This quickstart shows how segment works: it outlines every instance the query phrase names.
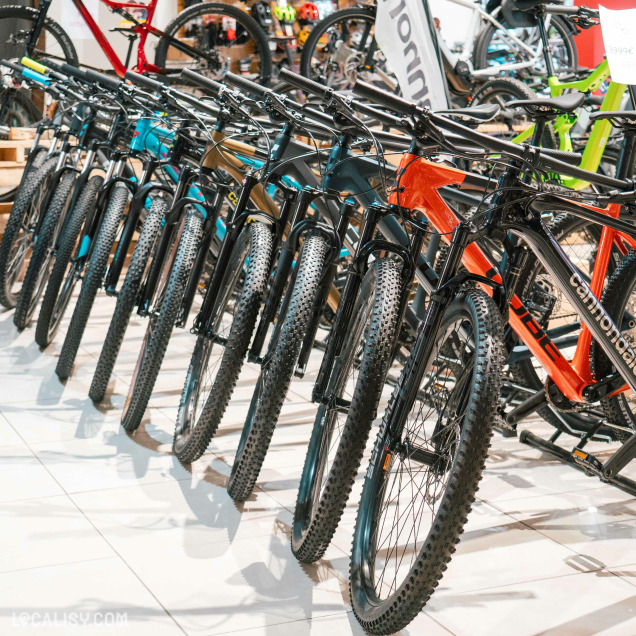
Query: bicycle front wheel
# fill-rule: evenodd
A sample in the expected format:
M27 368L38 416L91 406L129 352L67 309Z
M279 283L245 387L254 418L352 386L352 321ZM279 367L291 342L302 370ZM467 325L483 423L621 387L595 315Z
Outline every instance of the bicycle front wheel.
M118 183L112 190L104 216L94 240L85 275L82 281L80 292L62 348L56 368L56 375L63 380L69 377L98 291L102 284L105 275L109 257L129 199L130 192L126 184Z
M492 299L480 290L468 289L460 292L445 310L438 332L432 337L434 345L427 360L408 359L383 420L366 475L355 528L350 571L350 590L354 613L364 629L373 634L387 634L399 631L415 618L438 584L454 551L474 500L487 455L499 393L503 351L503 329L500 314ZM397 406L416 378L422 377L413 405L406 405L404 421L397 421Z
M352 315L352 321L347 331L346 343L337 361L338 368L331 372L338 377L324 402L319 408L310 439L296 503L291 539L292 551L300 561L310 563L322 557L335 532L352 489L385 385L386 374L390 365L398 330L401 288L401 264L389 257L376 260L365 276Z
M228 261L224 274L219 295L212 310L213 324L211 331L198 336L181 397L173 446L174 451L181 463L190 463L197 460L206 450L220 423L238 380L247 352L267 285L272 247L272 233L265 224L257 221L246 225L239 236Z
M543 48L538 26L518 28L508 28L505 32L489 22L477 36L473 56L474 69L491 69L497 73L497 67L506 64L516 64L527 63ZM578 61L577 49L573 37L575 32L566 20L558 16L552 16L549 28L547 29L548 45L556 75L567 70L577 69ZM514 71L514 75L520 78L539 79L548 75L543 55L538 55L533 65ZM513 34L533 50L532 54L511 40L509 34ZM502 74L511 74L510 70Z
M46 347L54 338L71 298L75 286L79 280L83 263L81 259L72 257L79 253L81 232L87 216L97 203L98 196L104 181L102 175L97 175L90 178L88 182L84 185L76 203L64 223L59 238L59 244L54 255L55 259L44 295L36 327L35 340L40 347Z
M352 88L357 78L372 83L396 93L398 84L396 77L388 70L386 60L375 41L374 35L376 12L375 7L354 7L336 11L316 24L309 35L302 51L300 65L301 73L306 77L325 84L336 90ZM376 48L371 54L372 62L370 66L365 63L372 47Z
M22 285L20 280L25 270L28 256L32 249L36 230L39 225L40 215L44 213L44 205L55 169L58 158L53 156L48 158L42 165L29 171L28 177L22 184L12 207L0 245L0 303L7 308L14 308Z
M250 495L254 487L270 444L274 429L278 421L284 400L289 388L314 308L320 282L324 269L329 246L327 239L319 234L310 234L305 240L296 264L295 280L291 283L282 306L288 309L277 316L277 327L273 336L274 346L271 357L263 366L254 392L233 465L227 488L230 495L234 500L243 501Z
M14 323L19 330L24 329L30 322L47 280L51 263L52 247L59 231L59 227L69 205L77 175L74 171L69 171L63 175L55 191L47 210L40 230L35 237L33 251L18 299L14 316Z
M150 313L150 317L122 415L122 426L129 432L134 432L140 425L160 370L168 346L169 340L177 320L200 241L203 222L203 217L195 208L190 208L187 213L184 228L176 248L174 261L166 260L163 273L167 275L165 286L158 295L158 299Z

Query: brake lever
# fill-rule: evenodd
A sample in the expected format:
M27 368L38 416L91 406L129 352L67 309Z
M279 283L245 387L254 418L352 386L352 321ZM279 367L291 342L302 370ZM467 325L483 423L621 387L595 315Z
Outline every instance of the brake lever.
M590 9L588 7L582 6L577 14L569 17L570 21L580 28L585 30L597 25L601 22L598 17L598 12Z

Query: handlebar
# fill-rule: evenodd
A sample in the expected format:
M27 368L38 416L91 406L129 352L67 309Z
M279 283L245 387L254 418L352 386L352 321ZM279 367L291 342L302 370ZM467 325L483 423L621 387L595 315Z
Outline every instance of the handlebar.
M325 102L330 97L340 96L338 92L333 89L283 68L278 76L296 87L304 91L315 95L319 97ZM353 99L349 104L350 107L385 124L392 126L396 125L399 120L395 117ZM413 106L408 102L403 102L410 107Z
M163 83L136 72L130 71L126 71L124 78L132 83L155 92L161 92L165 86Z
M228 72L224 78L225 82L234 86L242 91L250 94L260 99L265 99L268 95L272 93L271 89L268 89L256 83L241 76Z
M519 145L489 136L427 110L366 83L357 81L354 87L354 91L388 108L407 116L427 115L432 129L436 126L459 135L463 138L477 144L481 147L524 161L530 161L539 168L547 171L566 175L608 187L620 189L625 189L630 186L627 182L574 167L564 160L561 154L551 156L550 149L535 148L525 145Z
M59 71L65 75L84 82L89 82L86 72L74 66L70 65L66 63L59 64Z
M96 71L90 69L86 71L86 76L88 80L99 84L107 89L115 92L119 90L122 84L121 80L112 77Z
M285 80L290 84L306 92L317 96L324 99L328 93L333 90L324 85L292 72L285 68L282 68L279 74L279 78Z
M191 80L200 86L210 91L214 96L218 96L223 86L223 85L216 81L205 77L188 69L184 69L181 74L181 77Z
M398 113L403 116L411 116L415 111L417 106L413 103L369 84L357 80L352 91L383 106L392 111Z

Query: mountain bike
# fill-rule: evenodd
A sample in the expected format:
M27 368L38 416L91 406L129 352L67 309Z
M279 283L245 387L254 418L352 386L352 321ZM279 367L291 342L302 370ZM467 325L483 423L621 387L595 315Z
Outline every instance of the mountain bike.
M612 423L625 429L625 442L604 464L583 449L584 438L570 455L573 464L635 494L636 482L618 474L636 454L636 433L627 395L636 388L633 366L636 356L627 338L632 324L625 306L635 284L629 256L604 289L610 247L616 238L636 247L635 227L617 218L622 204L632 206L636 197L625 177L633 164L636 134L636 113L600 112L594 117L610 119L626 130L616 178L590 174L551 158L537 149L529 154L509 143L491 138L420 108L367 84L358 83L356 92L419 123L418 139L444 144L443 130L462 135L467 140L511 158L490 204L467 222L438 201L424 212L438 231L451 234L448 258L416 341L387 408L367 470L354 533L350 582L352 603L359 622L371 633L386 634L403 628L417 614L435 589L458 541L482 473L498 399L499 381L505 348L501 316L542 364L550 378L544 389L526 400L514 415L521 419L549 400L564 406L599 402L622 415ZM516 282L534 253L585 324L572 363L538 325L516 291ZM604 237L589 286L541 221L543 212L558 209L602 225ZM398 184L390 202L408 209L419 209L422 196L430 197L441 184L461 183L466 174L412 153L403 157ZM584 195L542 189L540 180L530 183L530 176L547 171L568 174L614 190L611 195ZM489 237L504 241L507 257L501 271L475 240ZM542 104L544 112L562 112L561 97Z
M130 64L134 43L138 39L135 69L140 73L151 73L172 76L179 73L185 66L198 68L216 78L229 70L229 64L238 65L238 59L232 60L234 48L254 53L254 61L250 71L259 82L266 82L271 73L271 56L266 37L256 21L244 11L228 4L214 3L197 4L183 11L162 31L151 25L158 0L151 0L146 4L139 2L123 2L119 0L100 0L109 10L122 16L130 25L117 29L130 40L126 60L121 60L89 11L81 0L72 1L117 75L123 77ZM36 8L17 6L0 6L0 21L8 22L11 35L3 48L5 59L19 59L25 56L37 60L44 57L77 66L78 57L71 39L58 23L46 16L53 0L40 0ZM0 109L0 124L6 121L15 91L5 90L1 92ZM154 64L148 62L145 51L146 40L150 34L159 38Z
M386 60L377 46L374 36L376 9L374 5L360 5L334 12L314 26L306 41L301 55L300 70L304 76L339 90L352 86L357 78L394 90L399 89L395 77L386 67ZM539 29L534 25L528 33L517 34L500 22L493 12L484 10L476 3L465 0L449 0L453 3L470 9L475 15L471 28L475 29L477 19L486 22L485 31L493 29L500 37L501 46L520 59L494 70L486 65L471 65L468 48L458 56L449 50L442 39L437 37L443 66L451 94L459 97L468 96L473 92L473 82L491 77L504 70L510 73L524 71L532 75L543 72L543 43L539 38ZM572 39L572 26L560 17L549 18L547 27L549 55L558 68L577 68L576 48ZM491 38L478 37L477 42L490 42ZM467 47L472 47L472 39L467 36Z

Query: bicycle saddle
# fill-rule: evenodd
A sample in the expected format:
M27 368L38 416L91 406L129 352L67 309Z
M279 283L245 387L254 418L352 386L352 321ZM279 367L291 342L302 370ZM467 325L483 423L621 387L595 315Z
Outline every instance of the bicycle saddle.
M586 98L585 93L576 92L563 95L553 98L540 98L529 100L517 100L511 101L506 104L509 107L519 107L523 109L531 116L555 116L573 112L582 105Z
M597 112L590 114L590 121L601 120L611 120L613 126L620 128L632 127L636 127L636 111L597 111Z
M473 107L460 109L436 110L436 114L458 119L464 122L477 122L479 123L489 121L498 114L500 107L496 104L484 104Z

